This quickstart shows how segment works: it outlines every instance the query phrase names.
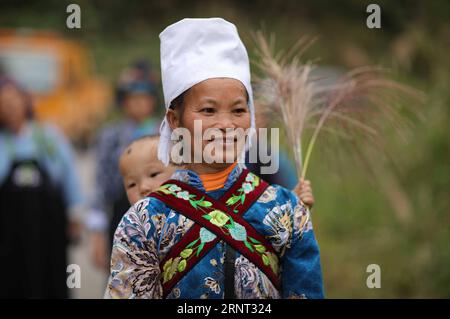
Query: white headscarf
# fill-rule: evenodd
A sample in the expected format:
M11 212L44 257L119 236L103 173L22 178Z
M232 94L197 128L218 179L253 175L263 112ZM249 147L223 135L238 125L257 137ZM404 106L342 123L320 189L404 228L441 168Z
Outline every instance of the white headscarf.
M205 80L213 78L230 78L238 80L245 86L249 97L248 105L251 117L251 134L255 127L255 120L249 61L247 51L238 34L236 27L231 23L220 18L193 19L187 18L169 26L159 35L161 42L160 52L161 58L161 72L166 111L174 99L193 86ZM158 149L158 157L167 167L169 163L171 146L171 131L166 115L160 127L160 139ZM247 139L246 150L250 145L251 137Z

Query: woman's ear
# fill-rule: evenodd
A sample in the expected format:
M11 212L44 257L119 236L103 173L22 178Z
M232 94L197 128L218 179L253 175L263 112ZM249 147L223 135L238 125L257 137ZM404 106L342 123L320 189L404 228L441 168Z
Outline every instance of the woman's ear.
M172 130L176 129L176 128L180 127L180 123L179 112L169 108L166 115L167 117L168 122L171 129Z

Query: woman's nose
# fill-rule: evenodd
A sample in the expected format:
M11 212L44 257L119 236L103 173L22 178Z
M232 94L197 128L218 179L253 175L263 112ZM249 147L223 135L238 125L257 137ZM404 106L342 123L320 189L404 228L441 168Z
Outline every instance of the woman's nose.
M236 128L236 124L234 122L233 116L230 114L221 114L221 115L219 118L215 127L225 132L226 129L232 129Z

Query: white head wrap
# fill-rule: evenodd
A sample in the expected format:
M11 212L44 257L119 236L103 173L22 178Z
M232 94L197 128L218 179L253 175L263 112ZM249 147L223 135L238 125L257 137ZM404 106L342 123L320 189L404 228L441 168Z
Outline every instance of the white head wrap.
M238 80L245 86L249 97L248 105L251 117L251 134L253 133L255 125L254 107L248 54L239 36L235 26L221 18L193 19L187 18L169 26L159 35L161 42L160 52L161 60L161 72L166 111L174 99L193 86L205 80L213 78L230 78ZM158 157L165 165L169 164L171 145L171 130L166 116L161 124L160 131L160 139L158 149ZM246 150L248 149L251 138L247 138Z

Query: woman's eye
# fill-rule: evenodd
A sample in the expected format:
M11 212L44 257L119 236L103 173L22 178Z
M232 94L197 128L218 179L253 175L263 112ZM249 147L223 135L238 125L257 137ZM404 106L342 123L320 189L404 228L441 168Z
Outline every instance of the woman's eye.
M233 110L234 113L241 114L246 112L247 111L245 107L244 109L243 107L241 108L237 108Z
M205 108L201 108L200 112L208 114L213 114L215 110L213 109L215 108L209 107L203 107Z
M150 178L153 178L159 175L161 172L156 172L152 173L148 176L150 176Z

